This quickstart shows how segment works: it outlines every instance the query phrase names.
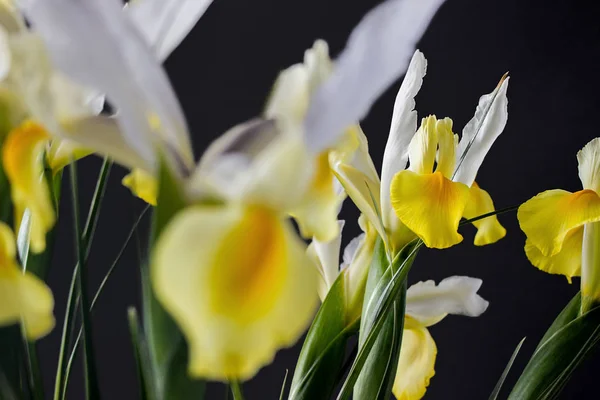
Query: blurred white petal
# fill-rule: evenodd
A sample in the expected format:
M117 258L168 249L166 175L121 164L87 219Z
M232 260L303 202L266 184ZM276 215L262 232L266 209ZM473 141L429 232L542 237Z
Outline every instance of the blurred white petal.
M329 290L338 276L339 272L339 260L342 236L342 231L345 223L342 219L338 221L339 229L339 233L332 241L323 242L316 240L312 241L307 250L309 256L315 264L322 279L322 281L319 287L319 295L322 301L324 300Z
M348 126L359 121L366 116L375 100L405 71L415 47L443 0L389 0L375 8L366 15L351 34L345 49L336 61L331 77L321 86L312 99L305 123L307 135L307 143L313 153L317 153L334 143Z
M43 37L57 66L78 82L103 92L118 111L118 118L127 142L149 163L154 162L154 146L163 142L176 151L184 164L191 165L193 158L183 114L165 73L153 53L130 20L126 17L118 0L35 0L26 9L33 26ZM159 120L160 127L151 121Z
M343 253L342 264L340 268L341 270L349 266L354 261L362 243L364 242L366 234L362 233L351 240L346 246Z
M404 79L396 97L388 139L385 149L382 163L381 184L381 194L382 218L389 227L391 220L397 220L391 207L390 194L390 184L393 177L397 172L405 169L408 157L408 146L417 129L417 113L415 109L415 97L420 89L427 69L427 62L423 54L417 50L413 56Z
M453 180L471 186L486 155L496 139L502 132L506 124L508 117L508 100L506 95L509 78L504 76L494 91L481 97L474 116L464 127L457 151L457 164Z
M164 61L190 32L212 2L212 0L132 0L127 4L126 9L135 24L153 50L160 61Z
M431 280L414 284L407 290L406 311L407 315L417 320L425 326L429 326L438 322L448 314L461 315L476 317L482 314L487 308L489 303L476 293L482 285L482 279L460 276L453 276L443 280L436 286L434 281Z

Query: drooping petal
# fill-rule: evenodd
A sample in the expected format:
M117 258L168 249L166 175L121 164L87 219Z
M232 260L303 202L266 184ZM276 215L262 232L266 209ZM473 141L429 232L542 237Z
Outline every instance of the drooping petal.
M0 223L0 326L23 322L23 327L28 339L35 340L44 336L52 330L55 322L53 314L54 301L50 289L40 280L30 273L22 273L15 260L16 252L14 235L9 227L3 223Z
M30 230L31 250L37 253L44 251L46 244L46 234L53 226L55 222L55 215L51 195L44 174L44 150L49 139L48 135L42 127L30 121L26 121L9 133L2 147L2 160L4 169L10 183L12 200L14 205L15 219L15 230L18 231L25 210L29 209L31 213L31 226Z
M307 250L307 254L312 260L320 274L319 297L324 300L330 288L339 274L340 269L339 264L339 260L342 238L341 233L344 225L344 221L338 221L338 235L329 241L323 242L316 239L312 241Z
M600 221L600 198L594 191L586 189L573 193L558 189L542 192L524 203L519 207L517 215L520 226L532 245L538 248L543 255L550 256L557 254L561 249L566 236L570 230L591 222Z
M140 198L150 205L156 206L157 200L157 182L153 175L141 169L135 169L123 178L122 183L125 187L129 188L134 195Z
M482 280L480 279L463 276L453 276L443 280L437 285L431 280L417 283L411 286L407 292L406 314L420 323L425 326L430 326L438 322L449 314L476 317L482 314L487 308L489 303L477 294L482 284Z
M594 303L600 301L600 222L585 223L583 237L581 263L581 285L582 303L589 302Z
M53 139L48 149L47 148L46 158L48 165L52 170L54 174L55 174L61 170L73 161L83 158L94 153L93 151L79 146L74 142L64 139Z
M585 145L577 154L577 158L579 165L579 176L584 189L590 189L600 194L600 138L595 138Z
M463 214L464 218L469 219L492 212L495 210L491 196L486 191L482 189L474 182L469 191L469 198ZM474 239L475 246L481 246L494 243L503 238L506 234L506 230L499 222L496 215L473 222L473 225L478 229Z
M402 343L399 359L398 367L392 391L397 400L420 400L425 394L431 379L435 374L435 362L437 354L437 347L427 328L413 321L407 316L405 322L405 328L403 332Z
M270 362L279 348L293 344L310 322L317 302L317 274L305 253L306 247L288 223L280 219L279 215L263 208L237 206L233 205L223 207L197 206L180 211L159 238L153 254L151 271L153 287L159 299L181 328L190 346L189 371L192 376L223 380L230 379L248 380L264 365Z
M494 142L504 129L508 118L508 100L506 94L508 86L509 78L505 75L492 93L482 96L480 99L474 116L464 127L457 151L457 161L455 170L453 180L471 186L484 159Z
M131 21L123 12L121 2L117 0L70 1L66 0L35 0L27 10L27 15L36 31L40 32L51 54L55 65L80 83L101 91L117 109L117 117L121 125L125 140L148 164L153 165L156 145L171 147L177 154L177 161L191 169L193 158L185 121L176 97L160 64Z
M421 238L427 247L436 248L445 248L450 247L461 242L463 238L458 232L458 225L469 197L469 188L464 184L457 182L453 182L446 178L439 172L432 174L421 175L408 170L397 173L391 183L391 196L392 206L398 218L412 231Z
M546 256L535 246L527 239L525 245L525 253L530 262L536 267L543 271L552 274L560 274L565 276L570 284L573 277L581 276L582 253L583 231L584 227L578 227L569 231L566 235L560 251L554 255Z
M132 0L127 4L126 11L132 19L135 24L160 61L164 61L180 44L193 28L212 2L212 0Z
M408 157L408 146L417 129L417 113L415 109L415 98L422 85L423 79L426 74L427 62L422 52L416 50L412 58L401 86L396 96L391 123L390 130L383 157L381 175L382 186L381 191L382 212L384 221L388 221L393 215L389 198L389 186L394 175L398 172L405 169Z
M416 44L427 27L443 0L389 0L371 10L354 29L349 38L346 47L337 59L331 76L316 92L312 98L305 122L308 147L314 153L318 153L335 143L347 127L358 122L365 117L375 100L404 72L408 65Z

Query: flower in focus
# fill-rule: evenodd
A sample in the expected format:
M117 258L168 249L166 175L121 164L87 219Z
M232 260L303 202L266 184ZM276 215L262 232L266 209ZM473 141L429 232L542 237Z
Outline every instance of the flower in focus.
M420 282L411 286L407 291L404 329L397 373L392 390L395 397L399 400L419 400L425 395L426 389L435 373L434 367L437 354L437 347L427 328L439 322L448 315L461 315L476 317L482 314L487 308L489 303L477 294L482 283L480 279L461 276L453 276L443 280L437 285L432 281Z
M506 104L506 92L508 78L502 80L494 92L481 98L475 116L465 127L460 144L452 131L452 122L448 119L439 121L434 117L425 118L421 127L417 131L417 118L414 98L420 88L426 72L426 61L422 53L417 50L413 57L396 99L388 141L385 149L380 180L368 153L367 139L359 128L355 129L356 145L360 148L353 156L340 151L334 155L334 171L348 194L359 208L369 219L386 243L386 247L394 254L417 235L427 246L439 248L449 247L461 241L462 237L457 232L460 217L469 218L493 211L493 203L489 195L474 183L476 173L485 155L498 135L502 132L507 119ZM481 245L495 242L506 234L494 216L475 223L478 229L474 244ZM409 159L409 168L404 170Z
M29 340L36 340L48 334L54 326L55 322L53 314L54 301L50 289L39 279L34 275L28 272L23 272L16 261L15 238L10 228L5 223L0 223L0 326L10 325L21 322L26 336Z
M600 164L600 137L591 141L578 152L579 176L584 189L573 193L559 189L547 190L528 200L520 206L517 214L520 226L526 235L525 252L530 262L539 269L552 274L562 274L571 282L572 277L581 276L581 292L584 300L591 302L600 302L600 273L598 251L600 240Z

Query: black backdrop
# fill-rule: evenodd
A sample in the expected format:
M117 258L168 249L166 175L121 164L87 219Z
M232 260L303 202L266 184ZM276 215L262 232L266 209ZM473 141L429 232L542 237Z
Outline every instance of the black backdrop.
M490 192L498 208L517 204L543 190L554 188L580 190L575 153L600 132L597 128L600 85L600 10L595 1L449 0L438 13L419 45L429 61L428 73L416 103L420 115L451 116L458 132L471 117L479 96L492 90L503 73L510 70L508 126L486 158L478 178L479 184ZM215 0L202 20L165 65L188 118L197 155L212 139L233 125L259 114L277 72L301 59L304 50L318 37L327 40L334 56L341 50L351 29L377 0L305 0L296 2L276 0ZM513 213L499 217L508 230L507 237L495 245L479 249L471 244L474 229L465 229L465 242L444 252L426 249L420 253L410 277L410 282L456 275L467 275L484 279L481 294L491 303L487 312L479 318L451 317L430 329L438 347L436 372L426 396L431 399L486 399L520 338L528 337L514 370L520 370L552 319L578 290L578 279L570 286L563 277L546 275L529 265L522 250L524 239ZM134 363L127 328L126 307L139 304L137 257L133 245L127 252L94 311L95 343L98 355L100 381L105 399L136 399ZM91 287L95 287L110 265L143 203L132 199L119 182L126 171L114 167L89 263ZM57 318L62 321L73 256L69 203L62 204L59 238L49 281L55 293ZM247 399L277 399L286 367L292 370L301 344L279 352L274 364L261 370L257 377L245 385ZM370 142L373 157L379 168L389 127L392 105L399 82L377 102L362 125ZM597 399L595 373L600 364L600 353L582 366L563 394L564 399ZM47 388L52 385L60 336L59 327L39 343ZM90 157L80 164L82 198L89 203L100 160ZM343 215L349 222L345 231L345 242L357 234L356 213L349 201ZM83 399L81 362L77 359L70 398ZM208 399L224 399L223 386L210 384ZM517 374L513 372L508 383L514 382Z

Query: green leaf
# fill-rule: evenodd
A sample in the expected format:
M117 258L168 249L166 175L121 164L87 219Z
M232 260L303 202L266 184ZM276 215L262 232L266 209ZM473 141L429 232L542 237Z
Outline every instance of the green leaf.
M150 366L150 357L148 351L147 344L144 339L140 326L136 309L133 307L128 308L128 320L131 339L134 350L134 357L136 362L138 381L140 385L139 390L141 400L156 400L156 390L154 386L153 375Z
M511 357L504 370L496 385L489 398L489 400L497 400L498 397L503 385L518 354L526 338L523 338L519 343L513 352Z
M346 318L344 275L340 274L331 287L323 303L319 309L308 332L296 365L288 399L295 400L330 399L337 382L338 372L343 365L347 339L356 331L357 321L349 323Z
M379 334L374 343L365 362L354 388L354 400L379 400L390 399L391 391L396 374L402 338L406 297L406 281L404 281L399 298L394 302L393 309L385 318ZM376 316L376 310L374 306L384 293L386 287L392 280L393 270L390 266L383 242L379 240L375 248L374 257L369 272L365 294L359 340L359 348L361 348L369 331L368 327L372 325ZM412 247L408 246L401 253L398 259L405 259L410 253Z
M337 398L339 400L349 399L352 393L353 388L372 349L380 332L383 327L388 315L396 310L394 306L400 298L407 276L413 261L422 243L420 240L409 244L404 248L409 252L405 255L403 250L398 256L396 256L389 267L393 271L393 275L389 281L380 281L377 285L381 285L383 289L376 288L382 295L378 298L370 298L374 305L366 305L374 311L368 315L372 317L373 324L367 324L363 333L364 341L360 349Z
M239 382L237 381L230 381L229 385L231 389L233 395L233 399L236 400L244 400L244 398L241 386Z
M595 350L600 338L600 306L578 317L575 310L580 308L580 298L578 294L566 307L557 318L540 343L510 394L509 399L518 400L536 399L544 400L557 398L575 370L583 360Z
M182 334L171 317L157 300L152 289L149 269L150 265L148 261L141 264L144 325L154 370L158 393L158 398L162 400L178 400L183 392L189 398L199 399L203 398L205 385L199 381L189 377L187 373L187 345ZM150 249L161 233L175 215L188 205L179 177L175 175L164 158L161 158L158 179L158 194L157 203L153 215Z

